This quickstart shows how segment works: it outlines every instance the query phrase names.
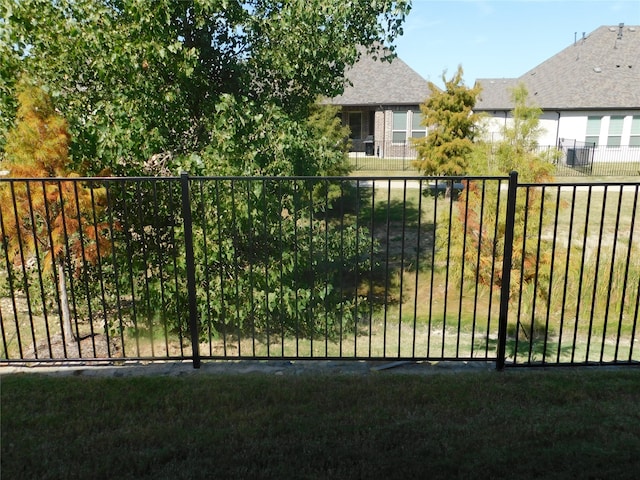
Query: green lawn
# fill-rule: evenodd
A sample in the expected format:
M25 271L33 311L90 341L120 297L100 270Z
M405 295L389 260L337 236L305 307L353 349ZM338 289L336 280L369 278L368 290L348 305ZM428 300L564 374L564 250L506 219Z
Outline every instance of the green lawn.
M282 479L529 478L639 478L640 467L640 368L608 369L511 370L506 372L476 371L428 375L405 375L383 372L367 375L192 375L181 377L50 377L33 374L1 376L1 466L3 479L52 478Z

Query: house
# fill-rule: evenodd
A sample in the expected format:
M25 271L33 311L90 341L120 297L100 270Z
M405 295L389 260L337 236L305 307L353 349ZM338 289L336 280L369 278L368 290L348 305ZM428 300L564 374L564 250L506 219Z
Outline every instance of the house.
M559 53L515 79L477 79L483 89L475 108L476 112L484 112L489 118L487 125L489 140L499 138L502 127L508 122L513 105L510 98L510 89L522 82L529 92L529 101L544 110L539 123L544 131L538 144L568 148L574 152L595 147L595 161L640 161L640 26L627 26L620 24L615 26L603 26L580 38L576 37L573 43ZM570 162L576 159L569 155L564 160Z
M422 126L422 117L419 106L429 95L428 82L398 57L390 61L375 58L363 52L358 62L346 72L348 82L342 95L326 100L329 104L342 106L342 123L349 126L351 131L351 150L354 155L365 155L389 158L394 157L415 158L415 152L411 145L410 138L425 137L426 127Z

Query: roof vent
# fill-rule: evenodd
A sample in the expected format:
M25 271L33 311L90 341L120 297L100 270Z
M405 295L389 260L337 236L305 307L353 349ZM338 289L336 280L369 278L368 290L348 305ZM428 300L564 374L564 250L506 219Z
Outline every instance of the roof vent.
M603 70L599 67L594 67L593 69L595 73L601 73L602 71Z
M628 27L628 30L631 32L635 32L636 30L636 28L634 27Z

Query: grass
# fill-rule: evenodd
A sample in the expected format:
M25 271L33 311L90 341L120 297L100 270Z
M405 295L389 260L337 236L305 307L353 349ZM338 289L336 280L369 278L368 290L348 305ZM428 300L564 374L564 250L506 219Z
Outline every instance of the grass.
M589 173L561 165L557 167L554 177L556 183L591 182L613 182L636 181L640 173L640 165L636 162L596 162ZM423 176L420 172L411 165L412 159L383 159L375 157L361 157L357 159L351 159L352 171L350 176Z
M380 373L368 375L193 375L182 377L51 377L32 374L2 376L1 463L3 478L94 478L179 479L220 478L372 479L417 478L637 478L640 474L640 371L636 369L557 369L546 371L464 372L423 376Z
M569 178L576 179L583 178L590 182L592 178L605 177L605 178L614 176L623 177L637 177L640 173L640 165L636 162L594 162L590 171L581 171L580 167L574 169L563 165L558 165L556 173L556 177L561 177L565 176Z
M424 176L416 170L411 169L403 170L384 170L366 169L362 168L364 169L353 170L350 174L351 177L361 177L365 178L370 177L381 177L385 178L390 177L415 177L419 178Z

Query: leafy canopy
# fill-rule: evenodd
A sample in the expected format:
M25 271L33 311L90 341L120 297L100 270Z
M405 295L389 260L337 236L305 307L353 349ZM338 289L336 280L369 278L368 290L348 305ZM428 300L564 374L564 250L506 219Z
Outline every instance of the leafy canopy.
M8 134L5 148L6 162L3 162L13 177L47 177L63 175L68 162L68 155L69 137L67 123L63 117L55 112L50 97L41 89L29 84L24 80L19 84L17 97L18 105L15 127Z
M0 37L0 54L15 66L15 70L1 70L0 109L13 121L16 104L11 96L21 71L45 87L53 106L64 112L69 132L68 169L92 175L106 168L118 175L175 174L179 169L202 175L333 175L345 173L345 137L332 108L314 105L318 96L336 96L344 87L344 69L357 61L361 45L371 54L391 46L410 7L410 0L155 0L24 0L5 6ZM247 183L246 190L233 186L205 190L193 210L213 209L202 218L203 231L195 233L195 252L201 269L213 278L227 278L232 271L243 288L222 291L212 284L207 291L218 304L211 308L223 318L231 311L253 312L258 298L265 298L263 318L271 316L296 326L302 313L310 324L344 310L356 317L355 293L336 288L345 272L341 260L363 257L365 229L324 221L333 199L342 194L336 185L302 181L286 187ZM176 258L180 247L170 235L150 226L179 224L180 214L155 187L112 193L111 215L123 226L114 239L114 247L121 250L145 237L158 248L126 254L130 271L146 289L148 311L179 313L179 281L175 281L175 295L164 296L163 285L147 278L150 256ZM162 272L184 279L184 263L177 262ZM209 238L225 239L210 256L204 244ZM322 266L328 285L321 290L314 274ZM323 262L314 255L324 250L331 252L331 261ZM281 273L266 267L292 261ZM259 328L258 319L246 317L247 326ZM280 293L273 295L274 279L281 285ZM174 322L184 322L183 315L171 313ZM4 122L2 134L11 128L11 122ZM243 318L235 327L246 329ZM312 334L317 327L302 328ZM253 227L263 225L257 236Z
M106 167L119 174L144 173L144 163L156 154L169 152L172 158L189 155L221 140L212 137L229 96L241 111L239 122L264 114L263 121L280 121L283 115L295 123L308 117L310 107L318 96L334 96L343 90L345 68L357 61L359 44L373 51L392 44L410 7L410 0L359 0L347 3L341 0L155 0L25 0L3 4L0 52L4 64L0 69L0 110L4 119L0 127L0 138L10 129L16 106L12 94L20 72L25 72L47 88L55 106L63 106L71 134L70 157L75 168L91 175ZM280 131L277 122L264 130ZM271 111L281 112L280 117L270 118Z
M43 181L13 181L0 184L0 220L2 224L0 240L7 241L9 258L17 262L27 259L34 254L44 254L44 268L52 267L54 261L70 260L79 272L85 262L96 263L99 253L106 254L110 244L102 234L106 224L95 224L95 219L104 211L105 193L104 188L90 188L76 181L63 179L77 177L68 167L68 151L69 137L65 119L53 110L50 98L42 89L23 81L19 86L18 101L19 105L16 126L7 134L6 157L0 164L0 168L8 171L8 178L35 178Z

